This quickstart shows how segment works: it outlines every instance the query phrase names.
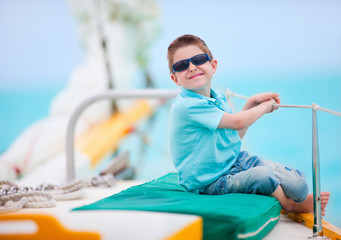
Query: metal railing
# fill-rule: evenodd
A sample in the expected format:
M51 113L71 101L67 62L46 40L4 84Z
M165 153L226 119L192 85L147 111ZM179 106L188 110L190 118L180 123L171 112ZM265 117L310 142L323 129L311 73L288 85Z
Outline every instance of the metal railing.
M87 107L95 102L106 99L110 100L123 99L149 98L165 99L174 98L179 92L179 90L174 90L152 89L143 89L141 90L113 90L107 91L97 95L92 96L81 103L75 110L71 116L67 129L66 146L67 181L74 180L75 176L74 150L74 139L75 127L78 119L81 114Z

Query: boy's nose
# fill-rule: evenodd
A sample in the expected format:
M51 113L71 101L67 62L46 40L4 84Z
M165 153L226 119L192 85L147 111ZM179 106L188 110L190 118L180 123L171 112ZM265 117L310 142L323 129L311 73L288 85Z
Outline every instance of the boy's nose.
M195 65L190 61L189 60L189 65L188 69L191 71L192 71L196 69L196 65Z

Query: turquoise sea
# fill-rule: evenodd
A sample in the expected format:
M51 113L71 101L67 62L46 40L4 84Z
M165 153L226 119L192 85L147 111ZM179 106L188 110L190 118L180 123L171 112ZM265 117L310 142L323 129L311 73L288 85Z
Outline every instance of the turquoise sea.
M28 86L5 86L0 88L0 136L1 134L0 143L0 153L6 150L9 146L22 131L39 119L46 117L48 114L50 103L53 98L62 88L60 85L56 86Z
M289 165L305 172L312 190L312 114L310 109L282 109L266 115L253 125L249 129L243 140L243 148L251 153ZM233 91L246 96L250 96L260 92L272 91L280 93L282 104L295 104L308 105L315 103L323 107L332 109L341 112L341 74L297 74L295 75L244 77L237 77L228 75L222 76L217 75L213 86L222 90L229 88ZM168 135L167 131L169 103L157 111L152 118L144 122L137 132L123 140L119 151L130 149L132 159L138 170L137 178L147 180L158 177L170 171L174 171L170 156L168 145ZM0 93L0 151L3 152L18 135L27 127L37 120L47 116L50 103L56 93L61 90L60 86L23 89L19 88L1 88ZM341 228L341 118L321 111L318 114L318 132L320 147L321 181L322 190L331 192L331 198L326 214L325 220ZM167 78L158 86L162 88L174 87ZM237 110L243 106L245 100L233 99Z

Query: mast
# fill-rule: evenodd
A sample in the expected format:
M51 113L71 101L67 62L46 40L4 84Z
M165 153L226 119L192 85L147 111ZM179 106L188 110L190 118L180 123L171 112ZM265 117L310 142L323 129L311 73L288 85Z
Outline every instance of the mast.
M108 53L107 44L107 40L104 33L103 28L103 23L101 20L102 13L101 4L101 0L94 0L95 9L94 10L94 16L98 35L102 52L103 60L107 77L107 84L108 90L113 90L115 86L113 80L112 67ZM113 113L118 111L118 109L116 101L112 101L111 112Z

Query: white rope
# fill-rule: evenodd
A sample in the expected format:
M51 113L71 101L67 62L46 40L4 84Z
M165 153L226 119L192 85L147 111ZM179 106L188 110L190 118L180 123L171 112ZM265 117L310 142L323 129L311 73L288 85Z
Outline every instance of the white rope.
M315 104L309 105L288 105L278 104L274 104L274 107L291 108L308 108L318 111L318 110L333 114L339 116L341 116L341 112L338 112L330 109L324 108L321 107ZM233 92L229 89L226 90L226 95L229 100L229 97L234 97L247 100L250 98Z
M15 202L13 201L8 201L3 205L5 206L0 206L0 213L2 214L14 212L19 210L23 208L28 201L26 197L24 197L19 200L20 201ZM1 205L1 201L0 199L0 203Z
M56 206L56 201L74 200L86 198L86 193L82 188L89 187L111 187L115 185L113 174L107 174L109 175L98 176L87 179L80 180L61 185L45 184L40 184L37 188L29 187L21 187L12 181L0 181L0 214L8 213L18 211L24 208L48 208Z
M83 190L79 190L77 191L68 193L56 194L53 195L53 199L57 201L65 201L70 200L85 199L87 196L86 192Z
M233 92L229 89L227 89L226 91L226 95L228 99L230 96L243 99L247 100L250 98Z
M55 201L52 199L52 195L49 193L45 192L41 192L37 191L39 192L23 192L11 193L1 196L0 197L0 213L8 213L17 211L23 208L38 208L55 207L56 205Z
M320 107L319 106L319 110L327 112L338 116L341 116L341 112L339 112L332 110Z
M274 107L278 107L291 108L310 108L311 110L312 106L310 105L288 105L278 104L274 104Z

